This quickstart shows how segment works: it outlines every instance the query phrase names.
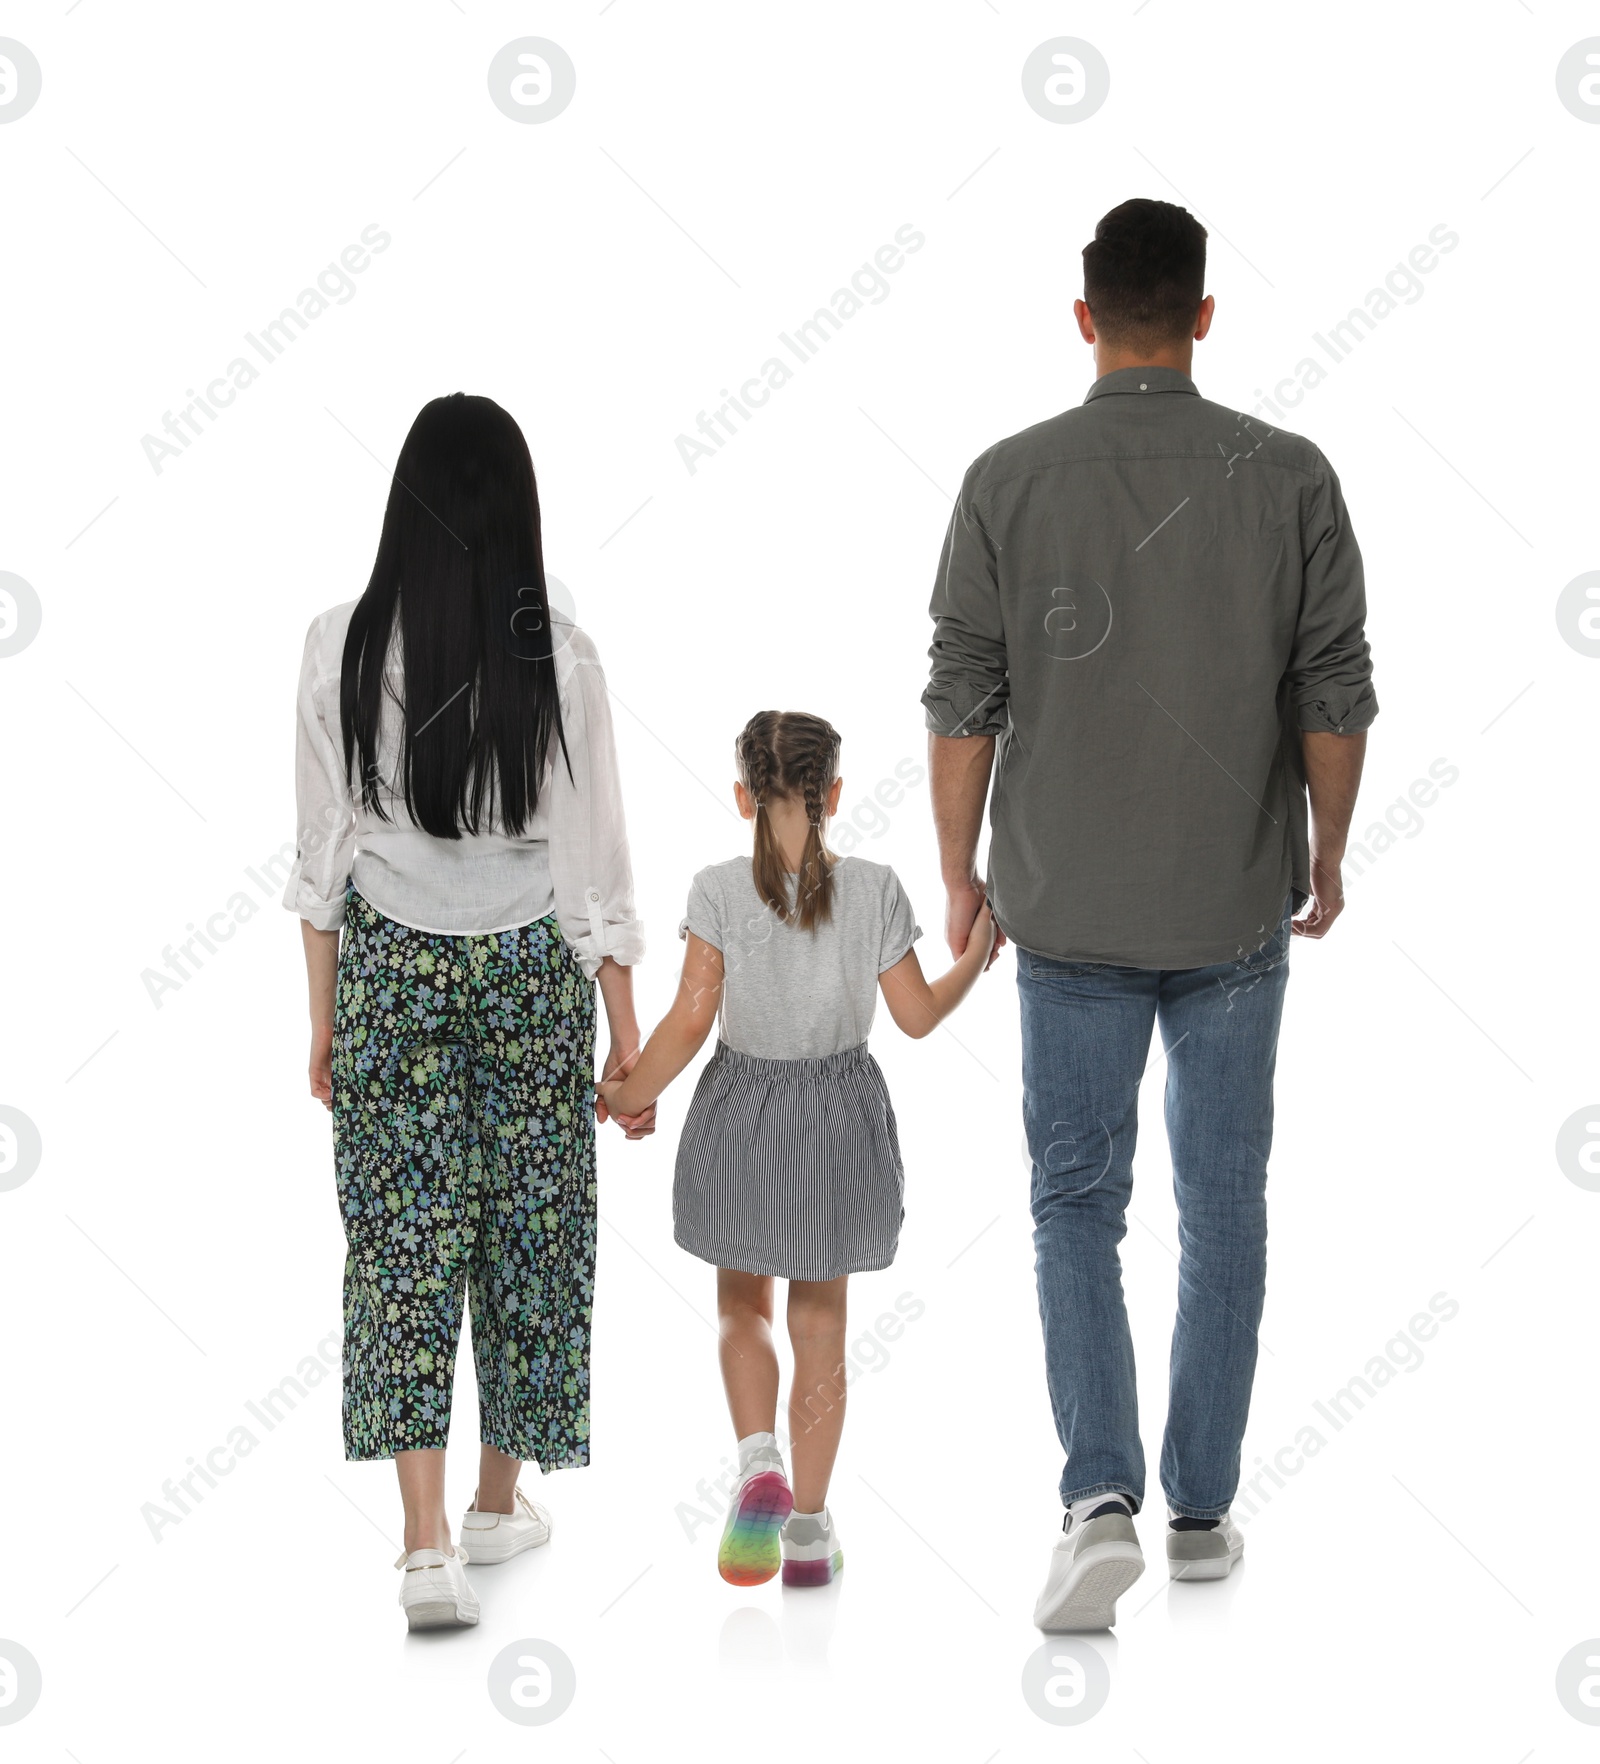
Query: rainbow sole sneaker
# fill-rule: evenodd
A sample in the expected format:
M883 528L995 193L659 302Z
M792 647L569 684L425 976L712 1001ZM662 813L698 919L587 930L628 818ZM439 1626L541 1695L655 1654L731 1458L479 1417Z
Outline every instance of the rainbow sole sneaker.
M761 1585L778 1573L781 1561L779 1536L794 1504L789 1484L781 1470L757 1466L748 1472L735 1491L718 1552L718 1570L724 1580L735 1586Z
M821 1516L793 1514L783 1527L781 1538L783 1585L795 1587L816 1587L828 1585L843 1568L844 1556L830 1512L825 1508Z

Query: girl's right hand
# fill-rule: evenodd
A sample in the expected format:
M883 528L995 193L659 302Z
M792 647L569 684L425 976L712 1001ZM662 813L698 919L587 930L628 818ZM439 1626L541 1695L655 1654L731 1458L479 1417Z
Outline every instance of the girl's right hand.
M981 970L986 971L998 954L998 945L1005 940L995 923L986 898L971 926L966 954L971 956L974 950L982 950Z

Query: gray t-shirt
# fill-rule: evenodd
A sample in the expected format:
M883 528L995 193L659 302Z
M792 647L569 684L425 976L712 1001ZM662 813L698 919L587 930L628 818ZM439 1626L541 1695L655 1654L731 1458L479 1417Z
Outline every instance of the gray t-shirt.
M692 932L722 952L725 976L719 1019L721 1038L737 1051L761 1058L788 1059L823 1057L858 1045L867 1039L875 1013L879 975L900 961L922 933L900 881L890 867L851 856L834 864L831 917L808 933L778 919L757 892L749 856L706 867L695 876L679 936Z

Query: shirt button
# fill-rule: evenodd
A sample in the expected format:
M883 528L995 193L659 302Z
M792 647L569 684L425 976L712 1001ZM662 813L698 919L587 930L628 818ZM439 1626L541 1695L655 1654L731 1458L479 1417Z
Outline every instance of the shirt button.
M599 891L591 888L586 896L591 903L597 903L601 897Z
M1148 384L1141 382L1138 389L1142 392L1148 390Z

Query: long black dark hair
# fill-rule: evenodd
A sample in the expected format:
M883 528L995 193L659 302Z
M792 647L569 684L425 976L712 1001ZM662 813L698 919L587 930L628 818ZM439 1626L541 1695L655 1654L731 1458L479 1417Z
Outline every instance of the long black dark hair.
M425 404L406 437L392 480L374 570L350 621L342 662L340 710L345 762L368 810L387 819L379 787L385 783L403 798L410 819L432 835L453 839L485 829L492 818L510 835L522 832L537 810L539 781L553 736L564 751L554 655L564 636L553 630L543 565L540 510L530 450L516 421L491 399L456 393ZM388 654L398 613L403 673L403 733L397 776L380 779L378 742Z

